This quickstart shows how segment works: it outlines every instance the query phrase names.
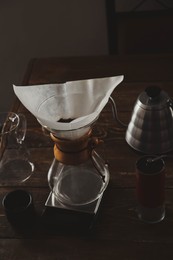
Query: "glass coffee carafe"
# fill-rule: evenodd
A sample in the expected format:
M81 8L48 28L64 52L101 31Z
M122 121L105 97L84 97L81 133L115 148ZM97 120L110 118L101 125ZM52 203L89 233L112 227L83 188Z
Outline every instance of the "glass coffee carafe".
M80 129L76 129L69 131L56 131L51 134L51 139L55 142L54 149L54 158L51 166L48 173L48 182L51 189L55 197L59 202L64 204L68 206L79 206L86 205L95 201L99 199L102 195L108 184L109 180L109 175L108 166L95 150L95 148L99 143L99 139L92 136L92 129L93 123ZM64 138L61 138L63 134Z

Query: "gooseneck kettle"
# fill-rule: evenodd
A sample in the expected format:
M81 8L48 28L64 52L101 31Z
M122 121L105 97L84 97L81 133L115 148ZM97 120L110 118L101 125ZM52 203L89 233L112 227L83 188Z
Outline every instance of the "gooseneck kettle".
M131 119L129 123L126 131L125 138L128 144L134 149L140 152L147 154L161 154L169 152L173 150L173 102L166 92L162 90L156 86L149 86L139 95L135 104L134 108L132 112Z

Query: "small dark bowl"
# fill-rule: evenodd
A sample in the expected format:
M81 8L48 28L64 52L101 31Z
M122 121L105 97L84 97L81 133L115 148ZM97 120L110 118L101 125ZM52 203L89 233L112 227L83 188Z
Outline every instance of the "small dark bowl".
M22 190L16 190L11 192L10 192L5 195L2 201L2 204L4 208L8 221L13 225L17 227L30 227L34 222L34 220L36 216L35 210L33 204L33 200L31 194L26 191Z

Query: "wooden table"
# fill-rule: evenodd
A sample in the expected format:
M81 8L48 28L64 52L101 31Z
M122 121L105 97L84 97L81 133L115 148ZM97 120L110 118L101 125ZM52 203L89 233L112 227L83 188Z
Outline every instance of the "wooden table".
M125 133L125 129L121 128L113 119L111 113L111 107L108 103L101 114L97 124L99 130L101 128L101 135L105 143L106 155L109 162L110 176L110 182L106 192L101 203L99 213L93 229L89 232L71 232L67 229L50 229L39 225L39 228L34 227L27 231L17 232L10 224L7 220L1 205L0 208L0 259L5 260L18 259L27 259L31 260L40 259L56 259L60 260L75 259L85 260L120 259L172 259L173 251L173 165L172 159L166 160L166 217L162 222L152 225L141 222L137 217L136 208L137 202L135 192L135 161L139 158L139 154L129 148L124 137ZM124 74L125 76L124 80L115 90L113 94L118 110L119 117L123 122L128 123L134 103L139 93L145 89L148 85L158 85L173 96L173 55L152 55L148 56L128 56L122 57L118 56L55 58L45 58L32 60L28 67L23 83L25 85L61 82L71 80L91 78L110 76ZM35 172L28 181L22 184L6 185L0 184L0 200L8 192L15 189L21 188L28 191L32 194L36 210L40 219L45 207L45 202L50 190L49 189L47 179L47 173L53 158L53 143L48 136L43 133L41 127L33 116L16 100L11 109L16 112L21 112L26 115L28 122L26 141L35 165Z

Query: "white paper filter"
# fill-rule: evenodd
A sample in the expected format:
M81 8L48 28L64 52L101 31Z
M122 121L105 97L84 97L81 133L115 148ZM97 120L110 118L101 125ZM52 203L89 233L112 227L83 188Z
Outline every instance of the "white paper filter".
M16 95L24 106L37 118L41 125L45 127L51 131L55 132L55 130L60 131L68 131L78 129L88 125L96 119L108 101L111 94L118 84L123 80L123 75L119 76L84 80L73 81L62 84L46 84L42 85L22 86L17 86L13 85L14 91ZM74 119L68 123L58 122L61 119ZM75 138L80 136L71 136L71 138ZM82 131L79 135L83 135Z

